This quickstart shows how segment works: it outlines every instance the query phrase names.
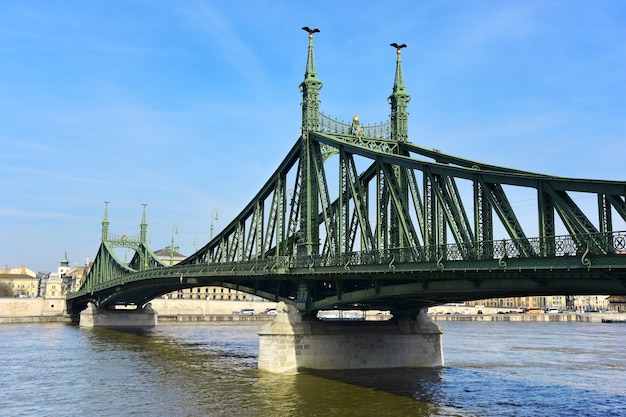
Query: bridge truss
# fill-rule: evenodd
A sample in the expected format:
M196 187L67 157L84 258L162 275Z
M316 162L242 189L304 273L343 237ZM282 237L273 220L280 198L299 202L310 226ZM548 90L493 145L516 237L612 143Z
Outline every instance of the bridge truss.
M423 307L447 302L503 296L574 294L626 294L626 233L614 230L626 224L626 182L562 178L481 163L421 147L408 141L408 101L402 73L401 47L397 48L396 72L391 97L391 118L386 124L362 125L356 115L349 125L320 113L318 97L322 84L317 77L311 33L304 81L300 86L302 93L302 133L277 169L241 213L201 249L174 267L166 267L145 247L140 245L130 265L123 265L112 254L105 238L87 281L79 293L68 296L68 302L76 311L90 299L101 306L134 303L140 305L157 296L181 288L218 285L292 303L305 313L328 308L375 308L393 311L395 315L410 314ZM521 214L511 202L519 192L531 199L532 211Z

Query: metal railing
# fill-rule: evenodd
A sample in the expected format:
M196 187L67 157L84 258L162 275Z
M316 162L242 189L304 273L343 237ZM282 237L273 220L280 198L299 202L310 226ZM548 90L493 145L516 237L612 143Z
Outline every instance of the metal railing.
M567 257L581 257L584 264L586 257L597 255L626 255L626 232L613 232L588 235L570 235L511 240L502 239L469 245L454 244L391 249L381 251L353 252L331 257L317 256L296 257L292 256L270 257L243 262L209 263L215 272L235 271L278 272L292 268L308 268L312 270L319 267L342 267L348 270L353 266L381 265L386 263L392 270L396 264L434 262L442 269L445 262L462 261L480 261L497 260L501 262L508 259L533 259ZM532 255L523 255L520 248L532 248Z
M348 135L354 134L360 136L371 138L387 139L391 139L391 125L389 121L384 123L369 125L358 125L358 131L354 131L355 127L354 123L347 123L331 117L320 112L320 119L318 129L321 132Z
M229 262L205 262L168 267L164 266L115 277L72 294L73 297L123 284L138 279L162 278L167 276L256 275L263 279L273 279L272 276L288 273L291 268L307 269L312 272L320 268L333 267L348 271L353 267L386 265L389 270L394 270L401 264L411 264L430 263L425 267L433 270L433 263L436 268L444 269L446 262L463 261L498 261L500 267L506 268L507 262L512 259L542 259L565 257L579 257L584 265L591 266L590 258L596 255L626 256L626 232L621 232L557 236L519 240L497 240L479 243L473 246L454 244L346 253L338 256L327 257L321 256L285 256L258 258L249 261ZM522 256L521 247L531 247L533 252L531 256Z

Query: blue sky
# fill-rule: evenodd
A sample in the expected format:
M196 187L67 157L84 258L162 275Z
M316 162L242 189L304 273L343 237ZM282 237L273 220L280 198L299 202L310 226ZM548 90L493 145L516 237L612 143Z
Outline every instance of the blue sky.
M93 258L98 248L105 200L109 202L110 233L138 234L143 204L147 204L148 233L153 250L167 246L176 228L175 243L186 256L209 240L212 209L220 210L215 232L228 223L253 197L299 136L301 95L297 87L303 78L308 40L301 26L319 27L314 43L318 75L324 84L320 97L322 111L347 121L356 113L365 124L387 121L396 57L390 42L407 43L402 57L406 88L411 95L409 129L411 142L479 161L565 177L626 180L623 164L626 137L626 1L535 1L396 1L390 6L384 2L340 1L190 1L95 0L91 1L3 0L0 9L0 266L26 266L36 271L54 271L66 250L72 266Z

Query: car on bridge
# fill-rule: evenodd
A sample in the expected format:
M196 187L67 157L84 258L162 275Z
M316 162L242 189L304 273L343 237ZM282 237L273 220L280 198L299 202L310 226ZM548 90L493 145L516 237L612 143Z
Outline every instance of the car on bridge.
M252 308L246 308L239 311L233 311L232 315L253 315L254 313L254 309Z

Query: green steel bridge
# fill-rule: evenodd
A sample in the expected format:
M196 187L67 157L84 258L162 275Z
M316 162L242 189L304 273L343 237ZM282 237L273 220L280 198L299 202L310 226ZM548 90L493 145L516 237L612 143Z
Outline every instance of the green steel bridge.
M302 131L280 165L240 214L202 248L175 266L167 266L147 247L145 206L139 236L115 236L110 233L106 205L100 248L81 290L67 295L68 313L77 314L91 302L101 309L135 305L139 308L157 296L181 289L205 286L222 286L293 305L307 318L324 309L388 309L397 317L412 317L422 308L445 303L488 298L540 295L626 294L626 231L615 231L626 224L626 182L555 177L473 161L415 145L409 141L407 108L411 97L405 90L401 56L404 45L392 44L396 51L396 69L392 92L388 99L392 110L388 122L365 125L355 115L350 124L331 118L320 111L319 93L322 86L316 71L312 30L304 28L309 34L308 53L304 78L300 86L302 97ZM534 199L532 216L516 214L510 199L521 190ZM113 250L122 247L135 251L131 262L121 262ZM585 206L576 201L593 202Z

